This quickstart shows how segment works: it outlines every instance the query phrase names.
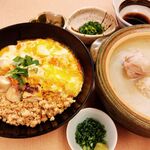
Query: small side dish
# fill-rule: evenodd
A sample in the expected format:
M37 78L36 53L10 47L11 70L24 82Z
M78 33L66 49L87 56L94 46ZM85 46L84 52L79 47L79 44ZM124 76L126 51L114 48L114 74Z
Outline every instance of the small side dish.
M51 24L56 26L63 27L65 26L65 18L61 15L55 14L51 12L44 12L40 14L34 19L31 19L30 22L35 23L42 23Z
M150 1L148 0L113 0L113 4L115 11L118 22L121 27L130 26L140 24L150 24Z
M103 125L98 121L92 118L86 118L84 121L78 124L75 134L76 142L80 145L83 150L102 150L106 149L107 150L107 145L105 140L106 132L104 125ZM103 145L103 149L99 149L101 148L100 147L102 148Z
M113 16L109 14L105 11L98 8L81 8L73 13L69 18L66 24L66 29L78 37L86 44L90 44L97 39L97 38L102 37L102 38L109 35L115 31L117 27L117 24Z
M70 146L72 150L114 150L117 140L117 131L115 125L109 116L100 110L93 108L84 108L72 119L69 122L67 128L67 138L69 145Z
M42 122L44 122L49 119L50 121L54 120L56 115L62 113L66 109L73 103L76 102L74 98L78 95L81 90L83 83L83 74L81 66L79 62L71 51L68 47L54 40L49 38L50 39L40 39L20 41L17 42L17 45L10 45L5 47L0 50L0 119L9 124L17 126L20 125L24 125L34 127Z

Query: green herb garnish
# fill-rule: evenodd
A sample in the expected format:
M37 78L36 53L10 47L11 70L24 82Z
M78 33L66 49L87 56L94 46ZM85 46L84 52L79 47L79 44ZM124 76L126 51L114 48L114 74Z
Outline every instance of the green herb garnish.
M32 65L32 64L39 65L39 61L37 60L33 60L33 58L27 55L26 54L25 58L18 56L13 59L13 60L16 64L18 66L23 66L24 67Z
M75 138L77 143L81 146L83 150L94 150L95 147L97 143L104 143L104 144L106 143L105 139L104 139L106 135L106 131L104 125L103 125L97 121L92 119L93 118L87 118L87 119L82 122L83 123L78 124L75 134Z
M35 64L35 65L39 65L39 61L37 60L33 60L33 58L27 55L24 57L25 58L18 56L13 59L13 60L16 67L15 69L8 72L8 75L17 80L18 80L19 84L21 85L25 84L24 83L23 77L28 77L28 66Z
M85 23L84 25L79 28L79 32L83 34L94 35L103 33L104 29L102 25L98 22L88 21L90 22Z

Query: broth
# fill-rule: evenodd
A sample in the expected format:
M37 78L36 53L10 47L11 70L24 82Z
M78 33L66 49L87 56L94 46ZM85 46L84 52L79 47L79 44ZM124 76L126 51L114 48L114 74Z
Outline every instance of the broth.
M125 41L116 48L115 49L112 54L110 59L109 66L109 76L111 85L117 96L120 97L120 100L128 105L130 106L128 107L135 109L135 111L140 112L140 113L149 117L150 117L150 98L149 98L145 96L140 92L139 91L135 85L135 80L127 78L123 72L123 68L122 64L124 59L127 55L137 51L141 52L147 59L150 59L150 36L138 36L140 37L135 37L131 39L131 38Z
M140 24L149 24L150 23L150 19L145 15L141 14L142 13L130 12L132 13L128 13L123 16L123 19L129 23L133 25Z

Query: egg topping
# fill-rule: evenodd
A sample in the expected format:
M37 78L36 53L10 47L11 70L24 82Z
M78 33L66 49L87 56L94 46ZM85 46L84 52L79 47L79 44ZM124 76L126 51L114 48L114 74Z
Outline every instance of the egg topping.
M66 46L52 39L38 39L32 40L18 41L17 45L12 45L4 47L0 51L0 119L5 122L9 124L17 126L20 125L24 125L34 127L42 122L44 122L49 119L50 121L54 120L56 115L61 113L71 105L75 101L75 97L78 95L82 88L83 82L83 72L80 64L70 49Z
M81 89L83 82L83 75L81 67L78 61L73 54L69 48L58 42L53 40L54 39L35 39L37 40L32 40L20 41L15 45L8 46L4 48L0 51L0 66L5 69L2 71L1 69L0 75L2 75L8 72L4 70L7 69L11 70L13 62L13 59L17 56L23 57L28 56L29 56L39 61L39 65L33 65L29 66L28 73L28 77L24 77L25 82L30 84L28 85L33 86L35 86L40 85L43 91L62 92L67 95L73 97L77 96Z

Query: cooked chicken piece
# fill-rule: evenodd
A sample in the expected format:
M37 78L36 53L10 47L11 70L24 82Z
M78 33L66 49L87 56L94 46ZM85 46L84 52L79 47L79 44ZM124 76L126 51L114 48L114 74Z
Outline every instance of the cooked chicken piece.
M148 97L149 99L150 97L150 77L145 77L143 78L138 80L135 84L138 89L143 95Z
M21 94L18 89L14 88L16 87L11 86L6 93L6 96L7 100L11 101L12 102L16 102L20 101L21 97Z
M0 93L3 93L7 91L11 84L8 78L4 76L0 76Z
M140 52L136 52L130 55L125 57L125 59L123 63L123 67L125 71L127 76L130 78L134 79L136 78L140 78L145 76L150 75L150 61L143 56Z

